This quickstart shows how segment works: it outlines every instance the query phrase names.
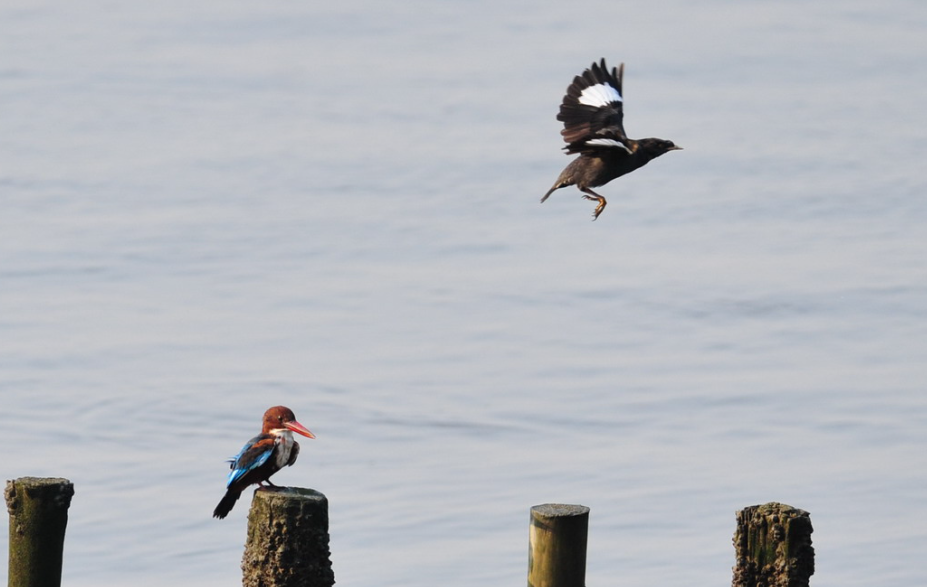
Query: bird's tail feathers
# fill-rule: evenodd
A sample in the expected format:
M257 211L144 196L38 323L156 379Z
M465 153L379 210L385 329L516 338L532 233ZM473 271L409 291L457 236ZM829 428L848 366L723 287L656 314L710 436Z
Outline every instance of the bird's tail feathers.
M221 519L225 518L232 509L242 493L229 488L226 493L214 510L213 517Z
M561 176L541 199L540 201L541 203L545 202L552 193L558 189L574 184L571 180L565 179Z

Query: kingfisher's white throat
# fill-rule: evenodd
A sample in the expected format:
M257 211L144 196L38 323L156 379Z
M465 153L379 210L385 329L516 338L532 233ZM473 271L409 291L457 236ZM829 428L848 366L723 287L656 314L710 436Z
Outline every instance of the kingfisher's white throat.
M293 433L288 429L274 429L269 432L276 437L275 445L276 446L274 463L277 469L281 469L289 463L290 456L294 443Z

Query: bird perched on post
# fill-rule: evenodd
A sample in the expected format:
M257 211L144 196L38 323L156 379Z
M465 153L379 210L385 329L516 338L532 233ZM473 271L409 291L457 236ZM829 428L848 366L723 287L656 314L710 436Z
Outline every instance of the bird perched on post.
M226 493L215 509L213 515L217 518L225 518L232 509L245 488L256 483L261 486L265 483L276 488L269 480L272 475L284 467L294 465L299 452L299 445L293 438L293 432L315 439L315 435L297 421L292 410L283 406L274 406L264 413L262 432L247 442L238 454L230 460L232 470L228 477Z
M575 184L586 199L598 202L593 218L597 219L607 204L604 197L592 190L645 165L651 160L669 151L682 149L671 141L656 138L628 139L623 128L623 105L622 82L624 63L609 72L604 57L599 64L594 63L579 76L575 77L562 101L557 119L565 124L561 133L567 145L564 149L569 154L580 153L579 157L573 160L562 172L552 187L542 198L542 203L557 189Z

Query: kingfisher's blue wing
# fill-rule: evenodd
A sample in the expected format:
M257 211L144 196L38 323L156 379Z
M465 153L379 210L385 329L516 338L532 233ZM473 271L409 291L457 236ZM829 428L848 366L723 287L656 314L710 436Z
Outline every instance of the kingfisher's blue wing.
M244 446L238 454L230 460L232 469L228 476L227 487L242 477L249 472L263 465L272 456L276 443L276 439L272 435L262 434L253 438L247 443Z

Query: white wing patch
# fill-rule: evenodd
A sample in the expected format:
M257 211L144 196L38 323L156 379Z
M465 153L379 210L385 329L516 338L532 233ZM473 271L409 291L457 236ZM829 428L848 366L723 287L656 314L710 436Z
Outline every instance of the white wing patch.
M616 88L606 84L597 84L584 89L578 99L581 104L593 106L604 106L613 102L622 102L622 98Z
M621 142L613 139L603 138L598 138L585 141L585 144L590 145L602 146L611 147L618 147L623 149L630 154L632 153L631 149L628 146Z

